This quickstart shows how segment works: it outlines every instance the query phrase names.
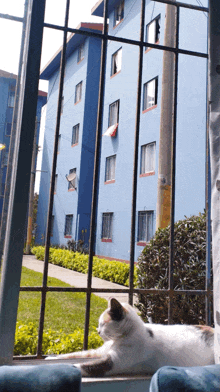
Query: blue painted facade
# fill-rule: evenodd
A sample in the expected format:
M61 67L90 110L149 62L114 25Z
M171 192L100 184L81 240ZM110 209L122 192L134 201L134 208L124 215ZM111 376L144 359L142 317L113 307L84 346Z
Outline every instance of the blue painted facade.
M101 256L129 261L130 255L131 208L136 101L138 64L138 47L109 40L107 51L107 60L102 135L110 126L110 106L118 100L118 128L114 137L102 136L96 241L95 253ZM176 188L176 198L175 221L203 211L205 207L205 152L206 130L206 76L207 60L180 54L179 60L177 131ZM64 112L61 119L61 152L59 153L57 166L58 184L54 207L54 234L51 242L65 244L63 233L65 214L74 214L73 237L78 240L81 231L89 226L81 223L81 217L90 212L91 192L81 193L92 178L93 157L87 151L87 158L83 158L85 151L83 142L74 147L74 156L70 144L70 136L63 136L64 128L69 130L74 123L83 121L81 116L91 124L86 107L79 111L74 107L72 94L76 83L85 78L84 65L76 69L74 53L68 58L64 97ZM160 120L161 90L163 51L152 49L144 51L139 149L136 226L135 260L145 246L140 237L139 213L149 212L153 220L152 227L154 233L156 226L157 184ZM207 53L207 18L202 12L180 9L180 48ZM125 0L122 20L114 27L115 10L121 1L109 0L109 34L132 39L139 39L140 13L140 1ZM55 118L58 80L56 71L49 76L51 94L49 102L45 134L45 153L42 170L50 166L52 151L52 141L50 137L55 126ZM147 0L146 5L145 26L160 15L160 27L159 44L164 45L165 5ZM156 144L154 170L148 175L143 175L141 167L142 147L152 143ZM157 81L157 103L148 110L144 110L144 85L156 77ZM81 175L77 178L79 190L68 193L65 176L74 166ZM98 69L93 82L94 87L83 88L85 102L92 105L91 96L97 93L98 79ZM40 206L47 202L49 185L49 174L42 174L43 187L40 191ZM115 156L115 175L113 181L106 181L106 158ZM111 214L111 238L103 238L103 214ZM112 75L112 56L122 48L121 70ZM93 146L95 135L84 126L80 137L85 138L85 145ZM93 9L93 15L102 17L103 1L99 1ZM46 206L38 214L39 227L45 227L45 221L42 225ZM61 155L64 147L66 156ZM95 109L93 121L95 125ZM78 202L80 192L80 208ZM97 61L100 56L97 51ZM74 113L75 120L71 120Z
M92 190L96 125L100 66L100 59L101 43L99 39L82 36L75 34L69 40L67 50L67 58L63 96L63 111L61 117L59 149L57 164L57 175L53 214L54 218L52 243L59 244L66 244L69 239L77 240L81 239L88 243ZM38 244L45 237L49 189L54 141L54 133L56 121L56 112L58 95L59 73L59 53L41 73L41 78L49 80L49 87L45 131L42 165L43 172L41 176L37 224L37 240ZM75 189L69 189L69 183L66 178L71 169L76 169ZM102 28L102 24L81 24L80 29L99 32ZM66 215L72 215L71 231L66 236L65 229ZM72 130L79 123L79 137L77 143L72 143ZM76 86L82 82L82 95L80 101L75 103ZM79 61L79 48L83 43L83 59Z
M0 142L6 146L5 149L0 152L0 216L1 216L3 204L5 181L6 181L7 163L10 141L11 127L13 114L14 104L14 100L17 76L8 72L0 70ZM38 98L36 115L37 119L37 143L38 145L40 124L41 112L42 107L46 104L47 97L47 93L40 91L38 93Z

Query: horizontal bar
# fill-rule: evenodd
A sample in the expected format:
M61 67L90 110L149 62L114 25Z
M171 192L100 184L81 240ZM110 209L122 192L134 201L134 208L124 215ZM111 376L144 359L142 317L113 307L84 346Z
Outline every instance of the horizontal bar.
M4 14L0 13L0 18L1 18L14 21L21 22L23 23L24 22L24 18L14 16L6 14Z
M130 293L130 292L129 288L122 289L92 288L86 288L64 287L53 287L55 286L46 287L36 286L30 287L22 286L24 287L20 287L20 291L23 292L40 292L44 291L49 292L87 292L89 291L93 293ZM176 295L188 294L193 295L208 295L212 294L213 290L179 290L159 289L133 289L134 293L139 294L160 294L165 293L169 294L170 293Z
M199 52L191 51L186 50L177 48L173 48L161 45L153 44L151 43L138 41L121 37L119 37L98 33L85 31L76 29L68 28L47 23L44 23L44 27L58 30L62 31L67 30L68 32L87 36L90 36L102 39L106 39L111 41L115 41L128 44L139 46L154 48L160 50L170 51L170 52L188 55L204 58L208 58L208 54Z
M178 2L170 0L156 0L157 2L173 5L177 7L180 7L196 10L198 11L209 12L209 9L205 7L193 5L192 4L188 4L180 2Z

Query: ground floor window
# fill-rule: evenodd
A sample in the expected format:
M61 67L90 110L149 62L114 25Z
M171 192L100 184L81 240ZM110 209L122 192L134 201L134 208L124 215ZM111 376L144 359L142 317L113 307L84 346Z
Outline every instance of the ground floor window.
M102 233L101 237L103 241L111 242L112 240L112 236L113 218L113 213L111 212L109 213L103 213L102 216Z
M65 224L64 235L67 236L71 236L72 234L72 228L73 220L73 216L71 213L70 215L66 215L65 220Z
M145 243L149 241L153 236L153 211L139 211L138 214L138 242L143 242Z

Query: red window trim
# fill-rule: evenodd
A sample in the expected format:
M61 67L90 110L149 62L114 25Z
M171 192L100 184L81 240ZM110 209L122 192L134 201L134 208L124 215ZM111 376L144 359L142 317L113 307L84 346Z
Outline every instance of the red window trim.
M69 191L67 192L75 191L75 188L71 188L67 190Z
M118 23L113 26L113 29L115 29L119 24L123 22L124 18L122 19L121 19Z
M117 75L121 72L121 70L119 71L114 74L110 76L110 80L111 79Z
M82 59L77 62L77 65L81 63L84 59L84 56Z
M106 181L104 182L105 186L107 184L115 183L115 180L108 180L110 181Z
M112 242L112 239L102 238L101 241L104 242Z
M81 98L80 100L74 103L74 105L77 105L80 101L81 103Z
M144 110L145 111L142 111L143 114L150 111L151 110L155 109L157 107L157 103L156 105L153 105L153 106L149 108Z
M145 53L147 53L152 49L153 49L155 48L148 47L145 51ZM158 39L158 41L153 44L158 45L160 41Z
M64 235L64 238L72 238L72 235Z
M142 242L144 241L140 242L142 241L136 243L138 244L136 245L141 246L146 246L147 242Z
M142 173L141 172L140 177L145 177L155 175L155 171L153 171L151 172Z
M71 147L77 146L79 144L77 143L73 144L72 143Z

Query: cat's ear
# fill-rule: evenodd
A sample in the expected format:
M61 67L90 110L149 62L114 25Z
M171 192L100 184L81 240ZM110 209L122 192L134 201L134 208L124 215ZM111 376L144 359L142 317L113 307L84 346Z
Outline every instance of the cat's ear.
M115 298L111 298L109 304L110 307L109 314L110 315L112 320L117 321L119 321L123 319L124 317L124 309L120 302L118 302Z

